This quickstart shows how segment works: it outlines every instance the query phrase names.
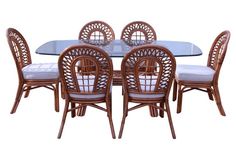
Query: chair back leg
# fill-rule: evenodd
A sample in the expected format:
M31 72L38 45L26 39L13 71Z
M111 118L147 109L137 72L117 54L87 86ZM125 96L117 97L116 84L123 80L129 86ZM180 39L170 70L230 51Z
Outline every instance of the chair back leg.
M215 85L213 86L214 90L214 94L216 103L220 113L222 116L226 116L224 109L222 105L219 91L218 86L219 85Z

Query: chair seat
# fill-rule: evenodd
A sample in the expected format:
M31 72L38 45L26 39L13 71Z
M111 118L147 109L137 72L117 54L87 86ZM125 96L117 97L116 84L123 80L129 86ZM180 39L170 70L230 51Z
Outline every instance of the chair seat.
M162 94L152 94L138 93L129 93L129 96L132 98L136 98L134 99L138 98L139 100L139 98L144 99L153 99L162 98L166 95Z
M57 79L59 76L58 67L57 63L39 63L37 64L32 64L28 65L23 68L22 69L23 74L24 78L28 80L45 79Z
M70 98L71 97L77 100L81 99L86 100L84 99L88 100L90 100L88 99L93 100L98 99L105 98L105 94L70 94Z
M178 65L176 71L176 75L175 75L177 80L182 81L200 82L208 82L212 81L215 73L215 71L209 67L205 66L195 65Z

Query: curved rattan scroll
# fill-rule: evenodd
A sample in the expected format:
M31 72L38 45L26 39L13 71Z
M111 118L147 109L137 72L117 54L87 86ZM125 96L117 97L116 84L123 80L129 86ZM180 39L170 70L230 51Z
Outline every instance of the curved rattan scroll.
M121 35L121 39L125 42L130 46L136 46L138 45L151 43L154 40L156 40L156 35L155 31L152 26L145 22L139 21L134 21L136 22L132 22L126 25L122 31Z
M105 45L109 43L113 40L115 39L115 35L113 30L107 23L100 21L94 21L87 23L81 30L79 35L79 39L82 40L87 43L95 45Z
M171 52L165 48L160 46L150 45L144 45L146 46L141 46L134 49L129 52L123 60L121 65L122 69L122 74L125 86L125 91L126 89L128 93L132 92L137 93L162 93L166 94L170 89L172 80L174 76L176 65L175 59Z
M217 70L218 66L219 68L219 63L220 65L222 64L227 50L227 46L230 38L230 33L229 31L225 31L223 32L217 36L215 40L212 45L209 55L208 62L207 66L211 67L212 69Z
M100 49L96 47L88 45L80 45L78 46L73 46L65 50L62 54L59 59L59 69L62 81L68 94L74 93L91 94L91 93L98 94L104 93L105 95L109 90L112 77L112 73L113 69L111 60L107 53ZM78 66L78 63L81 63L85 61L90 62L86 64Z
M15 61L18 71L19 72L21 72L21 69L26 66L32 63L30 53L30 51L27 43L23 36L22 36L20 32L19 33L16 29L10 28L7 31L7 36L9 45Z

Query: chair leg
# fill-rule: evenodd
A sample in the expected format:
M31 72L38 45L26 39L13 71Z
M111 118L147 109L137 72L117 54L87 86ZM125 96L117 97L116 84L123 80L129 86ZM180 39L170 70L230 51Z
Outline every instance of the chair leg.
M23 88L23 84L19 83L16 95L14 104L12 109L10 113L12 114L16 112L18 106L24 90Z
M110 93L109 96L108 100L105 102L109 102L108 103L110 107L106 108L109 109L110 115L112 115L112 93ZM107 116L109 116L108 112L107 111Z
M54 89L54 93L55 107L55 111L58 112L59 112L59 83L56 83L56 85Z
M219 91L218 85L214 85L213 88L214 86L214 92L216 103L218 107L219 111L222 116L226 116L225 112L222 105Z
M155 108L151 106L154 104L150 104L152 105L149 105L149 110L151 118L152 117L157 117L158 115L158 110Z
M72 108L71 112L71 116L73 119L76 115L75 105L77 105L75 103L71 102L71 110Z
M109 121L111 131L112 137L114 140L116 137L114 127L112 118L112 114L111 109L112 111L111 107L112 108L111 102L110 101L106 103L107 113Z
M161 118L164 118L164 103L162 102L160 103L160 106L162 109L160 109L159 113ZM163 109L163 110L162 110Z
M182 88L180 84L178 87L178 94L177 107L177 113L180 113L182 110L182 98L183 92L181 88Z
M56 138L60 139L64 128L65 120L66 122L66 117L68 112L69 102L70 101L66 100L65 107L62 119L60 129L58 135L58 137Z
M61 98L64 99L65 99L65 91L64 87L62 83L60 83L61 85Z
M173 124L171 116L170 108L169 107L169 103L167 99L165 103L166 105L166 109L169 123L172 135L173 139L176 139L176 136Z
M31 87L30 86L26 88L26 92L25 93L24 98L27 98L29 95Z
M211 89L207 89L207 94L208 92L209 99L213 101L214 99L213 100L212 90Z
M128 99L127 101L125 97L124 100L124 105L123 109L124 107L123 116L121 123L120 129L118 137L119 139L122 138L123 131L125 123L126 118L128 115Z
M78 107L77 116L84 116L86 112L87 106L85 105L79 104L83 107L79 108Z
M174 80L173 85L173 101L175 101L177 97L177 82L178 81Z

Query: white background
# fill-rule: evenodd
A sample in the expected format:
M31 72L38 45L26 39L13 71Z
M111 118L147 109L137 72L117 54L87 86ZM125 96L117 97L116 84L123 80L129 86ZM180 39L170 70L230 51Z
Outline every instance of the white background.
M198 0L194 1L184 0L150 0L136 1L86 0L82 1L76 0L53 1L47 0L34 1L24 0L1 0L0 5L0 90L0 159L9 160L22 159L26 160L61 159L102 159L106 160L111 159L117 160L126 159L146 160L159 159L181 159L185 160L214 159L221 159L232 160L236 158L235 148L236 142L236 127L235 78L236 40L234 36L236 27L235 18L236 10L232 0ZM115 32L116 38L120 37L121 30L127 23L137 20L146 21L154 27L157 33L157 38L163 40L177 40L193 42L203 50L203 56L177 58L177 63L199 64L206 65L208 52L215 37L223 30L230 30L232 34L227 53L221 72L219 83L223 105L227 115L223 118L219 113L215 102L210 101L205 93L194 91L184 94L183 105L183 110L181 114L176 114L176 102L170 101L171 108L177 139L172 140L167 118L151 118L146 108L131 112L128 116L124 130L123 139L112 140L108 120L105 113L89 108L85 117L77 117L73 119L68 116L62 137L59 141L57 137L64 106L64 101L60 99L60 113L54 112L53 93L45 89L40 89L32 91L27 99L22 98L17 112L13 115L9 114L15 98L18 81L15 65L6 40L5 32L8 27L14 27L22 33L30 45L33 62L57 62L57 56L50 56L36 55L35 51L38 46L50 40L65 39L77 39L80 30L83 25L91 20L102 20L111 25ZM122 96L120 87L113 87L113 117L116 134L118 135L122 113ZM119 68L120 61L116 59L114 63L115 68Z

